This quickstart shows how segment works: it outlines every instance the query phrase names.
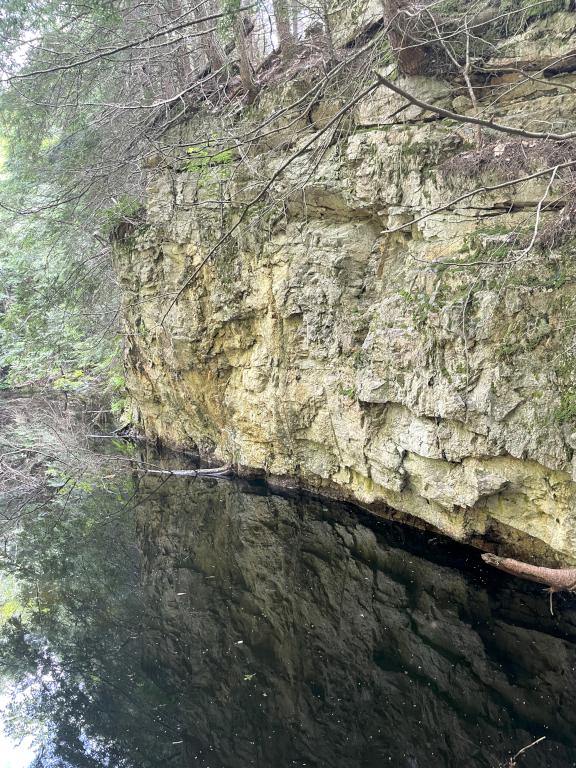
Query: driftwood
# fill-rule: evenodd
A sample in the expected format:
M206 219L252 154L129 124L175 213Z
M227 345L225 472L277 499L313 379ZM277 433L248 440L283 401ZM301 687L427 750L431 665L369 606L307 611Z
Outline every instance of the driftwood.
M232 470L231 465L225 465L220 467L195 469L185 470L151 469L144 467L138 467L139 471L148 474L162 475L182 477L213 476L211 477L225 476L231 474Z
M529 564L510 558L504 558L491 554L482 554L482 559L486 562L507 573L539 583L546 585L550 594L550 611L553 616L552 596L555 592L576 590L576 568L548 568Z

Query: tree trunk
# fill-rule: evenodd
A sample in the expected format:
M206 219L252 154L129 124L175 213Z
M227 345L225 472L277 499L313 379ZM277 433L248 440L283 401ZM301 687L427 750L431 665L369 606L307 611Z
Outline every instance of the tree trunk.
M192 79L192 71L188 46L185 39L176 40L167 59L167 71L166 96L171 98L185 89ZM183 16L185 12L184 4L179 0L167 0L161 12L161 19L163 24L168 27L174 22Z
M292 0L291 5L291 31L294 41L298 40L299 32L299 11L298 4L296 0Z
M254 73L248 47L246 36L246 27L243 17L237 13L234 23L235 41L239 59L240 78L243 86L247 93L249 102L252 102L257 94L259 89L254 77Z
M414 12L414 3L409 0L383 0L384 23L390 25L388 32L388 39L396 57L400 73L410 75L421 74L424 69L426 58L426 52L424 46L414 38L412 31L416 23L417 17L406 12Z
M294 39L291 28L290 19L290 13L289 0L273 0L273 8L274 12L276 29L278 37L279 46L284 60L288 59L292 56L294 47Z
M215 31L211 31L202 36L198 45L202 52L202 63L199 68L202 70L207 67L212 73L222 69L226 62L226 55ZM214 15L221 12L221 6L219 0L208 0L195 9L195 18L200 18L206 16ZM197 31L207 30L215 26L215 21L206 21L196 27Z

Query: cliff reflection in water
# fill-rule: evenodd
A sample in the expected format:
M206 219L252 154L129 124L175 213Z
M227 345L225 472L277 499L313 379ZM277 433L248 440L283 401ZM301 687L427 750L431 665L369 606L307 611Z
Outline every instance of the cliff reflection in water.
M571 766L576 764L576 614L568 599L560 600L553 618L540 588L488 571L473 551L395 525L358 519L348 508L270 494L258 487L227 481L147 478L141 481L135 497L127 488L114 499L109 493L86 503L75 519L67 515L46 516L25 530L10 572L23 583L44 585L32 602L40 609L5 624L0 656L22 690L36 674L36 703L25 713L49 723L53 742L37 765L130 768L249 768L374 768L389 765L410 768L472 768L504 765L509 756L543 734L547 739L522 756L521 766Z
M560 607L560 617L550 618L541 590L491 573L489 586L452 564L470 568L479 556L390 524L371 528L342 508L326 508L314 502L241 492L234 483L192 482L186 488L173 480L160 487L140 514L139 539L143 548L145 589L161 623L163 640L146 648L145 661L149 673L158 675L167 692L178 690L181 721L181 764L228 768L251 766L420 766L499 766L510 755L542 734L548 738L522 758L525 766L576 765L575 615L567 603ZM431 551L437 562L426 559Z

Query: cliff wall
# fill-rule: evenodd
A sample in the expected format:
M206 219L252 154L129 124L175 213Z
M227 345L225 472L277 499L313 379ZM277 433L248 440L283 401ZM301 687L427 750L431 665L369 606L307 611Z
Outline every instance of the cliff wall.
M303 118L289 109L271 125L270 133L245 153L206 164L158 157L150 162L145 224L117 237L116 263L125 299L127 384L131 399L131 418L149 434L214 460L298 482L309 489L354 500L377 511L388 507L423 521L458 539L506 543L508 551L556 553L563 562L575 561L576 525L573 455L576 444L575 331L576 272L568 180L560 171L469 197L404 228L397 228L477 187L490 187L573 159L574 143L533 140L484 130L480 149L475 127L425 111L382 86L359 103L315 146L303 149L308 138L323 128L342 105L334 95L318 99ZM476 95L496 121L539 131L570 131L576 106L576 14L561 11L535 20L494 48ZM396 83L426 102L464 114L477 114L461 82L455 77L401 76ZM295 103L319 74L305 65L285 83L269 87L245 115L246 124L280 106ZM297 151L301 153L278 178L271 195L276 204L254 205L246 221L187 282L271 173ZM189 147L218 127L218 116L199 115L174 131L174 143ZM533 74L529 79L514 72L519 66Z

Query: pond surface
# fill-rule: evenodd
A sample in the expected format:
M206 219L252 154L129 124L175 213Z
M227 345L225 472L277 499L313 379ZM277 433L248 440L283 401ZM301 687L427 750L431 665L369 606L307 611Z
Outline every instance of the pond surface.
M363 517L349 507L271 493L263 487L238 481L127 476L106 490L85 490L72 501L52 505L31 517L1 558L3 597L0 655L6 690L13 701L4 717L13 733L33 732L40 744L36 766L175 768L357 768L429 768L505 766L511 755L541 736L547 737L518 758L518 766L576 766L576 606L571 598L558 598L554 617L540 588L488 569L475 551L398 525Z

